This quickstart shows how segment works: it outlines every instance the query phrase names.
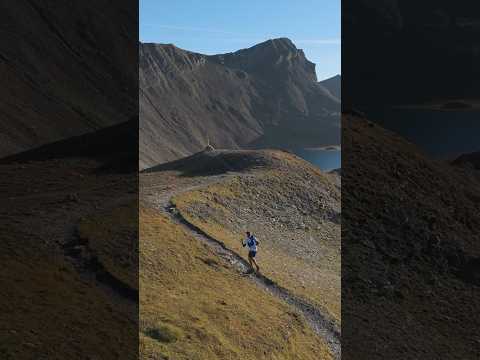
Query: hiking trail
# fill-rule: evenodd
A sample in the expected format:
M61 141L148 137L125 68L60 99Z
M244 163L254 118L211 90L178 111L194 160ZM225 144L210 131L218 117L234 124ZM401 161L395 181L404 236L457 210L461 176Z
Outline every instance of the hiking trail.
M198 181L194 184L178 189L170 187L161 186L161 193L156 192L148 194L146 197L148 202L158 209L168 215L171 220L180 225L198 240L207 245L214 251L216 255L227 261L237 272L245 276L263 290L280 299L298 311L306 318L307 322L314 332L322 338L327 344L334 359L341 360L341 332L334 320L319 307L293 294L293 293L262 274L250 273L248 271L250 267L247 260L234 251L226 247L224 243L210 236L202 230L185 219L171 202L171 198L176 195L201 188L216 183L233 176L244 176L241 174L232 172L227 175L210 176L209 178ZM151 190L156 187L148 187Z

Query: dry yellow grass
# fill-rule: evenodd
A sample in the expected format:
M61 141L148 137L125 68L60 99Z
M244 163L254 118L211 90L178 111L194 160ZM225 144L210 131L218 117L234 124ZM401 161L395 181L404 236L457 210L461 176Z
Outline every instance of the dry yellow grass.
M295 293L313 302L327 310L336 320L340 325L341 321L341 284L340 277L341 265L340 242L340 226L327 223L322 226L333 234L339 240L334 243L324 242L315 245L320 247L322 255L318 260L313 261L294 255L287 249L278 246L276 242L271 239L263 239L258 257L264 274ZM225 206L225 201L230 199L237 209L242 206L235 200L247 197L246 192L250 189L240 186L237 177L227 181L216 184L198 190L186 192L175 196L172 201L186 220L198 227L214 238L221 241L232 250L246 257L246 250L241 246L240 239L244 236L244 232L235 232L233 224L239 216L232 212L232 208ZM254 174L260 183L264 178L275 184L270 193L286 193L289 189L282 188L284 181L289 175L281 171L259 171ZM318 229L309 229L307 234L302 234L317 239L323 239ZM303 231L289 229L280 236L294 238ZM261 227L261 217L257 224L249 223L249 229L255 228L268 234L268 229ZM208 215L200 214L197 210L199 205L208 210ZM325 175L321 175L318 181L326 183ZM253 202L251 206L256 207Z
M2 165L2 173L7 174L0 184L3 196L0 212L0 261L2 268L0 275L1 290L0 295L0 359L30 360L35 359L69 360L78 359L132 359L138 355L138 303L125 298L113 287L104 282L97 281L97 268L89 266L86 246L78 246L77 237L73 230L77 227L81 218L93 216L117 205L128 197L135 198L136 175L98 174L94 171L100 164L92 159L53 159L46 161L37 161L20 164ZM88 240L94 246L103 243L102 237L91 232ZM131 221L129 233L137 231L139 225ZM110 224L114 228L119 226L113 219Z
M42 254L43 259L32 257L26 262L19 258L0 259L4 268L0 276L0 281L3 285L0 300L1 312L0 323L11 325L0 328L0 359L63 359L67 358L76 359L85 358L85 354L94 354L99 359L115 359L134 356L135 337L136 333L135 309L126 308L112 301L109 295L97 287L93 287L78 276L76 270L59 258L51 258L46 254ZM130 319L125 314L132 310Z
M240 359L244 360L273 359L309 359L314 360L331 358L323 340L313 333L306 323L304 318L284 303L260 289L249 280L236 273L225 263L180 226L173 223L158 211L141 207L140 212L140 354L142 359L210 359Z
M138 289L138 206L136 201L125 201L118 204L112 209L99 214L97 213L81 220L77 226L78 236L82 239L88 241L88 245L100 262L109 273L133 289Z

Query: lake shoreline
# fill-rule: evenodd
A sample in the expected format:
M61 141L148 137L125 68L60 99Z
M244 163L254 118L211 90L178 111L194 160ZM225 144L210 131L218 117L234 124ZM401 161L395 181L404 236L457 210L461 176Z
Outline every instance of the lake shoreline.
M328 145L330 146L312 147L307 147L303 148L304 150L309 151L341 151L341 145Z
M302 148L292 149L291 152L303 159L318 167L321 170L327 172L339 169L341 169L341 148L339 147L332 149L332 147L326 147L330 149L320 148Z

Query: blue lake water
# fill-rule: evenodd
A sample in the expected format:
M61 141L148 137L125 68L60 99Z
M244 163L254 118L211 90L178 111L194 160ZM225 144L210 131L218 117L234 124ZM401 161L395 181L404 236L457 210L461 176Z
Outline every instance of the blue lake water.
M294 149L293 151L296 155L313 164L319 167L323 171L330 171L336 169L341 168L341 150L334 150L312 149Z
M371 111L370 119L377 122L382 126L395 132L421 148L424 152L432 157L439 158L447 158L464 153L474 152L480 150L480 111L443 111L423 109L400 109L381 109L377 112Z

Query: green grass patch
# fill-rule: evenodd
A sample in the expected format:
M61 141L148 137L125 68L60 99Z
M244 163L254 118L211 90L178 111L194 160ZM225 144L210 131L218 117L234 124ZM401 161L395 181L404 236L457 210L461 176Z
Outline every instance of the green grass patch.
M181 331L173 326L163 324L159 326L147 328L144 332L147 336L153 339L163 343L172 343L177 341L181 336Z

